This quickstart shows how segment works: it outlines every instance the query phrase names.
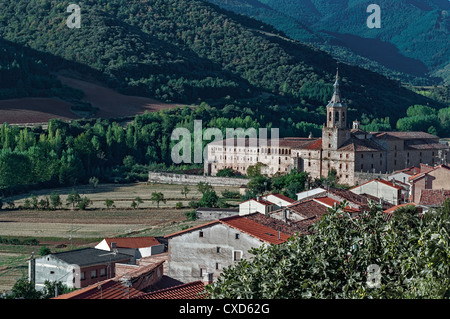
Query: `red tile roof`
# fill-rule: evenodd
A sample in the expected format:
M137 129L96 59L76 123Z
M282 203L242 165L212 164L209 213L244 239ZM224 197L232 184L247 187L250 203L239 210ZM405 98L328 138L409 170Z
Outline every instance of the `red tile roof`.
M259 223L244 216L238 216L240 217L232 216L234 217L225 218L221 220L221 222L232 227L268 243L273 244L280 244L286 241L291 236L282 232L277 231L272 228Z
M341 202L337 200L327 197L323 197L321 198L316 198L312 200L322 203L321 204L327 205L326 206L331 208L340 204ZM346 206L345 209L348 212L354 213L359 212L359 210L351 208L350 206Z
M105 240L110 248L111 248L111 243L116 243L116 247L119 248L143 248L152 246L156 245L160 245L160 242L154 237L117 237L115 238L105 238Z
M250 218L243 216L235 215L237 216L233 216L224 218L213 221L178 232L170 234L165 236L165 238L169 238L177 236L191 231L208 227L215 224L221 223L229 226L239 230L252 236L268 243L275 244L279 244L284 242L291 236L280 231L280 239L278 239L278 231L272 228L265 225L261 224Z
M86 287L58 296L52 299L129 299L142 294L144 293L131 287L125 287L119 282L113 279L108 279Z
M377 137L385 135L396 138L403 139L437 139L440 138L434 135L423 132L418 131L408 132L395 132L391 131L393 132L380 132L372 133Z
M206 294L203 282L201 281L197 281L188 283L177 286L164 289L144 294L136 296L134 299L202 299L206 297Z
M425 206L442 206L444 203L446 199L450 199L450 190L443 190L423 189L425 190L421 190L419 204Z
M411 167L407 168L400 170L394 172L394 174L402 172L409 175L414 175L418 173L420 173L421 169L417 167Z
M393 213L398 209L402 207L411 206L416 206L416 204L414 203L404 203L406 204L402 204L394 206L386 210L384 210L384 213Z

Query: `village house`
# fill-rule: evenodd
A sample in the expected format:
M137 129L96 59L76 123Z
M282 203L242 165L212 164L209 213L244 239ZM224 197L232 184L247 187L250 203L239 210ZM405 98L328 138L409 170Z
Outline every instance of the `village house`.
M107 251L117 251L117 252L133 256L134 260L154 255L163 253L165 250L165 245L159 241L154 237L117 237L115 238L107 238L103 239L100 243L95 246L95 248Z
M435 167L429 167L425 169L421 169L420 173L414 175L409 178L410 188L410 202L419 202L421 198L421 192L424 190L450 190L450 167L446 165L439 165Z
M49 254L35 259L33 258L29 261L29 265L28 269L30 281L33 282L37 290L42 290L45 285L45 281L56 282L62 282L69 288L82 288L115 276L116 268L116 264L121 263L128 263L132 262L133 256L114 252L107 252L103 250L92 248L85 248L69 251Z
M334 172L339 183L351 186L366 181L362 173L375 173L386 174L413 166L418 166L422 163L434 166L447 163L450 158L450 148L448 144L440 143L439 137L423 132L367 132L362 129L358 121L354 121L351 128L348 126L347 105L341 96L339 73L334 84L334 93L326 108L327 112L326 121L322 129L322 137L303 138L291 137L276 139L260 139L252 137L236 137L212 142L207 145L207 157L204 163L204 175L216 175L221 169L230 168L241 174L247 174L248 167L261 164L262 168L261 172L269 176L289 173L292 169L308 172L312 178L327 177L329 173Z
M286 196L276 193L272 193L274 194L270 194L262 196L258 196L255 198L250 199L243 202L239 203L239 215L241 216L258 212L263 214L267 214L273 211L292 204L294 200L289 198Z
M395 171L386 178L390 181L394 180L394 181L409 185L409 178L414 175L420 173L421 169L418 167L411 167L396 171Z
M293 234L288 232L288 227L283 223L259 213L244 216L234 216L213 221L175 233L166 236L169 242L168 247L168 276L186 283L201 280L206 276L211 276L212 280L218 277L224 268L233 265L243 259L251 259L250 249L269 244L279 244L284 242Z
M359 195L363 194L367 194L384 200L394 205L398 205L408 198L408 191L401 186L394 181L396 180L388 181L381 179L375 179L350 189L350 191L354 193Z

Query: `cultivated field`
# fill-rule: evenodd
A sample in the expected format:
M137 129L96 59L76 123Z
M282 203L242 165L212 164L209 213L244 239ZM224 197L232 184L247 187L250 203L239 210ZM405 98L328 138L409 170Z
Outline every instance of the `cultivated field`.
M0 291L9 290L20 277L27 274L27 262L32 252L38 255L40 248L46 245L53 252L81 247L93 247L102 239L106 237L125 236L161 236L197 225L204 222L187 220L185 213L191 211L187 206L189 201L201 199L201 195L196 186L189 186L190 191L186 197L181 193L183 185L156 184L137 183L133 184L101 184L94 188L90 186L81 186L37 191L32 193L39 197L55 192L60 195L64 204L68 194L74 189L83 196L90 198L93 202L92 207L85 211L77 210L73 211L65 205L63 209L53 211L31 210L0 210L0 237L7 238L17 238L21 240L28 238L36 238L39 242L39 246L0 244ZM152 192L162 192L167 200L166 203L160 203L160 208L150 200ZM23 205L25 199L29 197L31 193L8 198L3 201L14 200L16 207ZM140 197L144 202L136 209L131 209L131 203L136 197ZM225 189L232 191L239 191L235 187L214 187L219 197ZM113 200L116 208L106 209L104 202L106 198ZM185 207L180 209L175 208L176 202L182 202Z
M46 123L53 118L65 120L77 119L78 118L70 109L71 105L67 102L54 98L22 98L16 99L0 100L0 125L5 122L12 124L19 124Z
M89 102L93 107L97 107L99 110L95 117L106 118L132 116L146 112L144 111L153 112L161 109L172 108L181 105L164 103L147 97L132 96L124 95L99 84L61 75L57 76L61 82L66 85L80 90L84 92L83 100Z
M66 73L58 75L59 80L66 85L81 90L84 94L83 100L90 103L99 110L94 118L111 118L133 116L147 112L154 112L162 109L173 108L181 105L165 103L147 97L131 96L121 94L98 83L74 78L70 76ZM18 98L16 99L0 100L0 124L4 122L11 124L39 124L46 123L53 118L65 120L71 120L81 118L76 113L72 112L70 103L56 98Z

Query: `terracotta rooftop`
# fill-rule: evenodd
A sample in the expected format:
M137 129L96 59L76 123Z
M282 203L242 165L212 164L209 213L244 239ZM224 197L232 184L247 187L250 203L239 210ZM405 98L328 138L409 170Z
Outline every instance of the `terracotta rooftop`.
M434 206L434 207L443 205L446 199L450 199L450 190L443 190L423 189L425 190L421 190L420 200L419 201L419 205L428 206Z
M69 293L64 294L54 298L55 299L129 299L138 295L143 294L143 292L132 287L127 287L123 285L121 280L126 277L133 285L141 281L149 274L150 274L164 262L164 260L149 265L145 265L140 267L136 267L136 270L130 271L123 275L119 276L99 282L84 288L78 289Z
M410 167L401 170L395 171L394 174L398 173L402 173L400 172L410 175L414 175L421 172L421 169L417 167Z
M222 220L222 223L226 224L232 227L250 235L259 239L267 243L274 244L280 244L286 241L291 235L286 234L280 231L274 229L249 218L243 216L240 218L226 218L226 220Z
M276 146L276 143L272 143L271 138L263 139L251 137L235 137L212 142L208 145L226 146L233 147L259 147L272 146ZM308 147L311 143L317 142L318 138L278 138L278 146L282 147L293 148L301 148Z
M393 132L376 132L372 133L374 136L379 137L383 137L383 136L396 138L401 139L436 139L440 138L436 136L428 133L422 132L395 132L391 131Z
M188 283L177 286L164 289L148 293L135 296L134 300L135 299L203 299L206 295L204 287L204 283L201 281L197 281Z
M143 248L162 244L154 237L117 237L113 238L105 238L105 240L110 248L111 248L111 243L116 243L116 247L119 248Z
M402 204L394 206L386 210L384 210L384 213L393 213L398 209L402 207L411 206L416 206L416 204L414 203L404 203L406 204Z
M271 228L278 232L279 231L286 234L293 235L299 232L301 230L295 226L297 225L291 225L284 222L278 219L256 212L251 214L245 215L245 217L258 223Z
M351 137L337 150L344 151L354 151L358 152L369 151L383 151L384 149L379 145L371 140L367 139L359 139L355 137Z
M281 231L278 235L278 231L270 227L255 221L245 216L241 216L237 215L220 219L213 221L165 236L166 238L170 238L195 230L204 228L216 224L221 223L232 227L270 244L279 244L284 242L291 236Z

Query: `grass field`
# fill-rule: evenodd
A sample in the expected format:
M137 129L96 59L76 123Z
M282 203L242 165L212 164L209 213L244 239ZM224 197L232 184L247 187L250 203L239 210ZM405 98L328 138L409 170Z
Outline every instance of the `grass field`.
M181 193L182 185L157 184L136 183L134 184L101 184L94 188L90 186L83 186L43 190L32 192L36 196L41 197L55 192L59 194L64 204L68 194L74 189L82 195L91 199L93 203L89 209L84 211L78 210L73 211L64 205L63 209L53 211L16 209L0 211L0 237L24 239L34 238L39 241L39 246L0 244L0 292L10 290L16 280L28 273L27 262L33 251L37 256L40 249L44 245L50 248L52 252L83 247L93 247L105 237L128 236L162 236L203 223L199 221L191 221L186 218L185 213L192 210L187 207L189 201L201 199L201 194L195 186L189 186L190 191L185 198ZM150 200L152 192L162 192L167 200L166 203L161 203L159 208ZM31 197L30 193L3 199L5 201L14 200L16 207L23 205L25 199ZM140 197L144 202L136 209L131 209L131 203L136 197ZM235 187L214 187L219 197L225 189L232 191L239 191ZM104 203L107 198L113 200L116 208L106 209ZM181 209L175 209L176 202L182 202L185 207Z

